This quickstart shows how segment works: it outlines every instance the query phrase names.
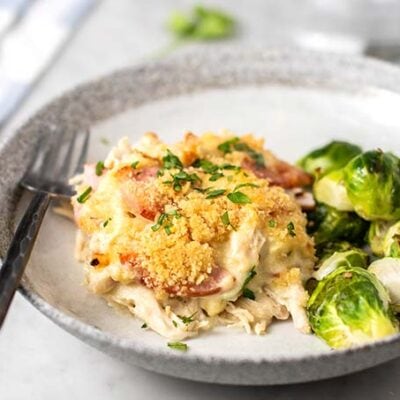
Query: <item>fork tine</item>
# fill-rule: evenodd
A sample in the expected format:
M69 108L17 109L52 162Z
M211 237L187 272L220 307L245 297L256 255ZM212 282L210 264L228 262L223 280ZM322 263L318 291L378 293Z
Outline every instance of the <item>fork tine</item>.
M39 172L38 172L41 177L45 179L49 179L54 176L54 172L55 168L59 154L59 152L63 139L65 135L65 131L58 135L54 133L51 137L49 141L49 145L44 155Z
M71 161L74 151L76 143L76 140L78 135L74 134L71 139L68 145L64 158L59 164L58 168L55 174L58 180L62 181L65 180L70 172L71 167Z
M84 133L84 140L79 157L78 158L74 172L74 175L81 171L82 168L87 157L88 148L90 137L90 130L86 129Z

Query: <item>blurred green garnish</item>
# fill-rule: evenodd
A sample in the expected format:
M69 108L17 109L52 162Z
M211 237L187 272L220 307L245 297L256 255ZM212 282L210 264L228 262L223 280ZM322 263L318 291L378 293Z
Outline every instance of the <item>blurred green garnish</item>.
M197 40L201 41L208 40L215 40L227 38L232 36L234 32L236 22L230 15L220 10L198 5L194 7L190 13L185 13L178 11L172 13L168 21L168 29L179 39Z

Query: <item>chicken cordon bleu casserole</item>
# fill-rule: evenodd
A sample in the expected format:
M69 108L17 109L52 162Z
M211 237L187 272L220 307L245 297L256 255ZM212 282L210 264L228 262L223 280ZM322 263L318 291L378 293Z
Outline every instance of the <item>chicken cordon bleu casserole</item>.
M308 296L304 283L312 276L315 261L313 240L306 232L306 220L300 205L305 200L302 188L312 185L313 177L299 168L280 160L264 147L263 141L250 135L237 137L227 131L220 135L209 133L198 136L187 132L181 142L171 145L164 144L155 133L146 133L137 144L132 144L124 137L102 162L86 165L83 173L72 179L77 194L72 199L75 220L78 227L76 254L85 267L87 288L102 297L111 305L122 310L127 310L142 321L143 325L172 340L182 340L219 325L242 327L249 333L263 334L273 319L285 320L291 317L296 328L305 333L310 331L306 310Z

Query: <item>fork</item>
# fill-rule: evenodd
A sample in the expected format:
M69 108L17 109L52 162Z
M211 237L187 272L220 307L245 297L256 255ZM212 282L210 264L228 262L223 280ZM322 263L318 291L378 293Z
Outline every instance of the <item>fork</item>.
M69 141L65 141L65 133L59 135L53 134L47 142L39 140L32 161L20 183L22 187L34 193L33 197L22 218L17 228L3 263L0 269L0 329L3 323L15 293L18 287L31 253L42 222L51 199L55 197L69 197L73 194L73 190L67 181L70 176L74 175L80 171L86 158L89 139L89 130L81 134L75 134Z

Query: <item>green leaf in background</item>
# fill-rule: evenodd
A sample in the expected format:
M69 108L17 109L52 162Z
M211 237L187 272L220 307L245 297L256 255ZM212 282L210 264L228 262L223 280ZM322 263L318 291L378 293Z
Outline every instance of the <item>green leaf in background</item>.
M223 11L198 5L194 7L191 13L186 14L179 11L172 12L168 22L168 29L180 39L197 40L201 41L210 40L215 40L227 38L233 35L236 23L234 19Z

